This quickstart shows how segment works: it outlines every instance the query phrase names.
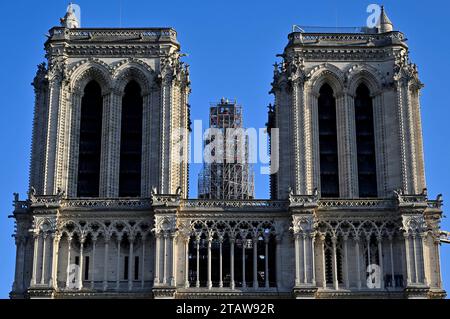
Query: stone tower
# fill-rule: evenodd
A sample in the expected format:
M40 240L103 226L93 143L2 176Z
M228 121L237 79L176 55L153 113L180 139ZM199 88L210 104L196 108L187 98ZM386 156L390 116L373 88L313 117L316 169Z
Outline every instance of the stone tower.
M280 129L280 140L289 142L290 147L283 147L279 149L281 168L271 181L276 185L272 198L286 199L290 188L297 195L311 195L317 189L321 197L348 198L383 198L391 196L395 190L400 190L406 194L421 194L426 189L419 98L422 85L418 77L417 67L409 61L406 39L402 32L392 31L393 27L383 8L380 29L340 30L341 34L329 34L326 29L313 30L313 32L294 32L289 35L289 42L282 56L284 62L276 65L273 85L276 107L271 116L272 125Z
M188 111L189 77L187 69L180 60L180 48L174 29L120 29L114 30L80 29L73 13L69 11L62 21L62 27L52 28L45 46L49 63L40 66L34 82L36 100L30 185L38 195L53 195L63 191L68 197L121 197L121 186L125 197L150 197L152 188L156 188L158 193L175 193L180 186L183 194L187 195L187 151L182 161L178 161L177 141L170 136L179 129L188 129ZM84 184L89 184L91 189L82 189ZM130 111L125 108L129 103Z
M295 249L297 261L295 290L298 296L305 296L317 282L317 274L310 274L308 270L315 267L314 258L319 261L323 270L322 283L324 292L332 286L337 291L353 286L359 289L365 286L366 271L372 271L371 262L378 264L381 273L386 272L386 267L391 267L390 274L381 277L382 287L405 287L406 296L443 296L439 265L439 223L442 211L440 198L432 203L428 201L425 177L419 93L423 85L419 79L417 66L410 61L405 35L395 29L383 7L378 28L311 29L295 27L281 57L283 62L275 64L273 87L275 106L270 108L268 127L278 129L281 145L272 145L272 151L278 151L280 163L278 172L271 176L272 200L290 200L294 225ZM311 256L308 248L311 241L322 244L319 255ZM379 204L393 198L395 204L389 207ZM375 217L371 222L374 228L365 224ZM396 248L402 257L395 257ZM363 254L365 259L358 262Z

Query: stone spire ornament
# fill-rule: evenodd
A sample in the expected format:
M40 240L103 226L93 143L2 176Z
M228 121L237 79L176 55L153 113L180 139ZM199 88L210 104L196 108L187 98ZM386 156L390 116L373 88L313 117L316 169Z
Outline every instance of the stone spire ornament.
M379 32L382 33L392 32L393 30L393 24L387 15L385 10L384 7L385 6L381 6L381 11L379 23Z
M76 15L75 14L75 8L73 4L71 3L70 3L67 9L66 15L61 20L61 26L65 27L66 28L80 28L80 22Z

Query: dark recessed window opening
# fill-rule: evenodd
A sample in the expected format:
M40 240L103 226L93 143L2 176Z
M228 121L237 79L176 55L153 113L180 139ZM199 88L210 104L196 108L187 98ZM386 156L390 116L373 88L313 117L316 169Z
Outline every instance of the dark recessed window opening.
M101 89L97 82L91 81L85 88L81 104L81 118L80 127L79 150L77 193L78 197L99 197L100 172L101 150L102 128L103 101Z
M126 256L124 258L124 280L128 280L129 263L129 258L130 257Z
M359 196L363 198L378 196L377 183L376 158L375 151L374 119L373 114L373 104L369 89L363 84L361 84L356 91L355 106L356 135L357 147L358 176L359 186Z
M126 86L122 104L121 137L120 168L119 197L139 197L141 194L141 173L142 151L142 131L143 99L141 93L141 89L138 83L132 81Z
M319 133L320 157L320 171L321 197L336 198L340 197L339 182L338 146L337 138L336 109L336 102L332 88L328 84L324 84L320 90L320 95L318 101Z
M89 280L89 256L87 256L85 257L84 270L84 280Z
M138 280L139 278L139 256L135 256L134 273L134 280Z

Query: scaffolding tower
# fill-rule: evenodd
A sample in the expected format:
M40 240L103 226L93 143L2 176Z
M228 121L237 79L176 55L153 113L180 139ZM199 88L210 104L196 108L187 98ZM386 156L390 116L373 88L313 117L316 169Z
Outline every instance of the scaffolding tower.
M246 200L254 198L254 174L252 165L249 162L249 139L243 127L243 118L242 107L238 105L236 101L231 101L227 99L223 99L219 102L210 106L210 134L205 142L205 147L214 142L216 146L211 148L211 154L207 154L215 157L215 161L206 161L199 176L198 189L199 187L199 198L204 199L237 200ZM216 136L221 133L221 137Z

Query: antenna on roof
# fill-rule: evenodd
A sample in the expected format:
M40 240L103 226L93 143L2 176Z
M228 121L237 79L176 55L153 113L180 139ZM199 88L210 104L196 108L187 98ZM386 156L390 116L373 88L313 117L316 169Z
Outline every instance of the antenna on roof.
M119 27L122 28L122 0L119 0Z

